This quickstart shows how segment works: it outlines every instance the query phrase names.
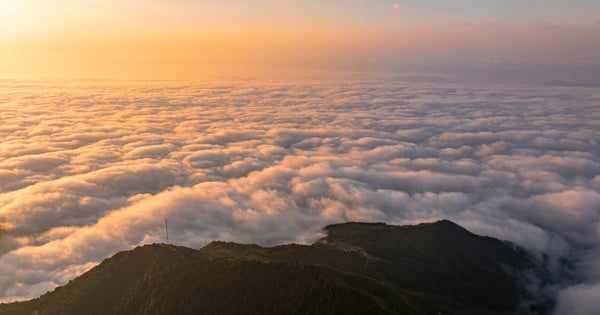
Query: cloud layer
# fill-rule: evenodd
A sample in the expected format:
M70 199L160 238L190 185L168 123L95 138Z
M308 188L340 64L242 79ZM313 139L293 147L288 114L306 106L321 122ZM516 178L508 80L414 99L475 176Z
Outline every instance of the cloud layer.
M558 314L572 313L574 304L589 309L600 308L595 297L600 283L600 248L600 167L599 90L549 87L447 86L417 86L388 82L279 84L275 83L189 84L165 83L141 87L122 85L56 86L44 84L2 83L0 120L0 301L30 298L69 281L113 253L139 244L164 241L164 218L168 216L171 242L197 248L214 239L270 245L287 242L310 242L319 236L322 225L344 221L384 221L395 225L449 218L477 233L510 240L541 255L576 259L577 282L558 286Z

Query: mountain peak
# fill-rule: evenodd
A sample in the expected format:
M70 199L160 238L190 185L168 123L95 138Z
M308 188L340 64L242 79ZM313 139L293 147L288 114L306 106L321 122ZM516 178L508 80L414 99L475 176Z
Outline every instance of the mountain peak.
M140 246L132 250L118 253L66 285L31 301L0 306L0 315L41 314L191 314L206 313L229 314L401 314L473 313L510 314L516 310L522 290L512 272L529 268L527 255L500 241L475 235L447 219L436 222L405 226L355 222L330 225L324 228L329 235L313 245L290 244L266 248L259 246L216 241L199 250L168 244L155 244Z
M332 224L323 228L328 233L326 237L319 242L336 240L339 241L351 241L356 238L359 242L376 236L387 237L393 234L411 233L409 231L431 233L456 237L469 237L474 235L463 227L449 220L438 220L440 221L422 223L411 225L389 225L385 223L377 222L372 223L356 222L351 222L336 224Z
M429 226L449 227L458 228L465 231L467 230L452 221L446 219L442 219L436 221L419 223L411 225L393 225L382 222L356 222L354 221L342 223L331 224L324 227L326 231L334 229L341 227L348 227L369 228L373 229L396 228L402 228L404 229L417 227L421 228Z

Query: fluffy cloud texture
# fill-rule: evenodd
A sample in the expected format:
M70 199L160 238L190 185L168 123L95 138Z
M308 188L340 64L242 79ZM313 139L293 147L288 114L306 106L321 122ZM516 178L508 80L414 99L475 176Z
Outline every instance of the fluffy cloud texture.
M271 245L288 242L312 242L325 224L347 221L382 221L397 225L447 218L475 232L512 241L554 262L566 258L575 260L574 281L557 285L558 314L572 313L576 306L596 308L600 279L600 201L600 109L600 91L593 89L536 87L460 86L419 86L388 82L279 84L253 82L222 84L160 83L143 86L111 85L61 85L3 82L0 105L0 301L34 297L77 276L115 252L140 244L165 241L164 218L169 220L171 242L198 248L215 239Z

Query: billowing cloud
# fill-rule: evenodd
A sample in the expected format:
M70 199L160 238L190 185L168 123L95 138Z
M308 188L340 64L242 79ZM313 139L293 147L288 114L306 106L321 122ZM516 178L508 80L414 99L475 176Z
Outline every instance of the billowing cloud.
M561 261L573 260L575 268L573 277L543 290L558 299L557 314L595 308L593 297L600 283L600 269L596 263L600 254L600 139L598 102L600 95L593 89L543 87L437 86L414 86L388 82L289 84L246 83L204 85L164 83L142 87L100 85L55 87L51 85L2 83L5 100L0 115L0 251L0 301L31 298L68 281L117 251L164 240L164 217L169 220L171 242L198 248L215 239L271 245L288 242L310 242L319 237L322 225L344 221L384 221L395 225L447 218L476 232L512 241L543 257L561 274Z
M559 293L559 303L556 308L556 314L559 315L567 314L576 315L582 315L593 314L600 309L600 301L598 301L598 296L600 296L600 285L582 285L578 285L570 287Z

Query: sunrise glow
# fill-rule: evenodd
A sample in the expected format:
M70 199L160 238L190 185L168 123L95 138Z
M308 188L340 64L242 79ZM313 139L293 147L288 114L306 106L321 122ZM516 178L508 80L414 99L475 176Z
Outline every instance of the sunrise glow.
M507 5L495 11L479 11L475 8L464 9L459 1L453 6L447 5L448 14L442 14L435 8L435 1L425 4L373 2L367 5L359 1L304 2L292 5L284 1L255 0L249 1L198 2L182 1L85 1L2 0L0 16L0 72L5 77L115 78L144 79L201 79L236 76L250 76L262 78L305 78L384 77L399 73L436 72L468 66L483 70L494 60L542 67L550 61L575 66L597 61L600 50L598 42L598 25L579 5L573 5L571 16L560 15L554 10L528 6ZM536 14L535 18L527 19L521 15L524 10ZM569 72L568 69L551 69L557 72Z

